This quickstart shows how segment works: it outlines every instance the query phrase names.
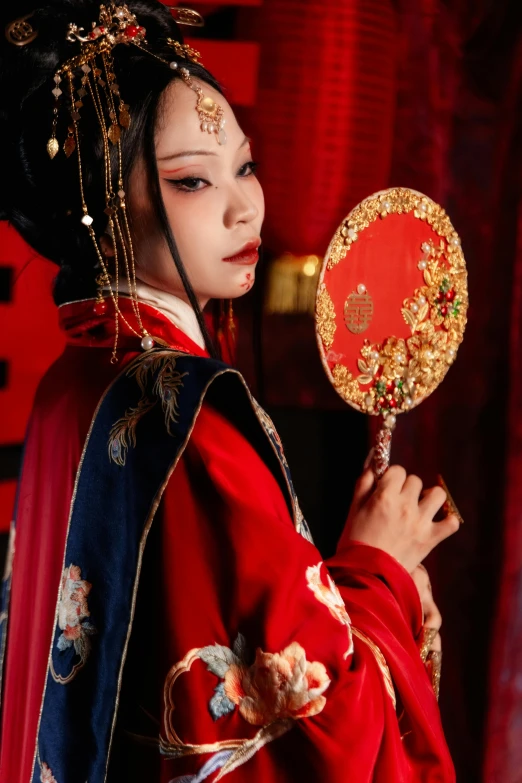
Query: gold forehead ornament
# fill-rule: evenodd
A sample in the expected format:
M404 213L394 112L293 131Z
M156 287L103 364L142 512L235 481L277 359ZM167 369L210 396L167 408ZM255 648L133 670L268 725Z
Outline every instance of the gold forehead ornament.
M194 82L188 69L182 66L175 60L170 62L147 49L146 30L139 23L136 17L125 4L112 3L108 5L100 5L99 22L93 22L89 33L74 23L70 22L65 39L72 43L79 42L82 46L80 54L68 59L57 71L54 78L55 84L52 91L57 103L63 93L60 87L61 77L75 72L80 69L83 73L82 80L86 87L85 76L93 70L99 86L105 88L106 84L105 79L100 79L100 68L96 66L96 57L112 59L112 51L118 44L133 45L171 68L178 71L185 84L197 94L197 100L195 108L199 116L201 130L215 135L220 146L226 143L225 121L223 109L211 98L205 95L201 87ZM166 43L174 49L176 55L193 63L200 64L200 53L191 47L169 38ZM130 115L127 107L120 101L120 129L114 118L109 131L109 141L119 140L122 129L130 126ZM179 24L202 26L204 20L197 12L183 8L176 8L173 16ZM57 114L57 106L55 102L55 120L53 124L53 133L47 145L47 151L52 159L60 149L55 135ZM114 95L119 97L119 89L113 72L109 89ZM74 151L71 140L64 152Z

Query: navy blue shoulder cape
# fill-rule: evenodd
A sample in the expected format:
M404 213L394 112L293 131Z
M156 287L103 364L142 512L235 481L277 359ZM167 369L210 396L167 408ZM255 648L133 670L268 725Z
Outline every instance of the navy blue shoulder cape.
M158 348L136 357L107 389L98 405L87 437L78 471L71 506L62 576L35 753L32 782L39 783L44 762L59 783L105 783L107 774L124 670L134 616L141 567L146 541L164 490L189 439L198 414L205 399L228 417L257 448L283 488L297 531L309 539L308 530L300 512L281 444L272 422L251 395L240 374L221 362Z

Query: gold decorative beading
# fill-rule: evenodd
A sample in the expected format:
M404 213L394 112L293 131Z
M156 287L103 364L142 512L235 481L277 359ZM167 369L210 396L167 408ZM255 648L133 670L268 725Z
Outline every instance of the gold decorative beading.
M468 304L467 273L460 240L445 210L427 197L405 188L393 188L370 197L354 208L336 232L328 250L319 283L316 306L316 325L326 371L339 395L356 409L375 415L382 415L390 428L394 427L396 414L409 410L431 394L443 379L454 360L464 334ZM429 238L421 244L418 263L420 283L411 296L404 300L401 313L412 334L409 338L388 337L379 344L364 340L358 362L359 375L355 375L340 361L343 357L331 350L337 325L335 307L324 282L324 271L335 267L374 220L386 218L390 214L411 213L418 219L425 222L440 238L438 245Z
M320 337L327 351L333 343L336 329L334 304L323 282L320 288L317 296L316 319L317 329Z

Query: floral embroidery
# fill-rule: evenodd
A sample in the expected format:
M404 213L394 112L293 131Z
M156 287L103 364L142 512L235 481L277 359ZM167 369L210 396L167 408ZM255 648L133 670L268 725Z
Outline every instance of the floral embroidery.
M295 641L279 653L266 653L258 648L254 661L250 663L244 637L239 634L232 648L217 644L192 650L170 670L165 683L165 726L166 740L160 739L161 754L172 759L188 755L215 753L213 771L220 768L216 781L246 762L265 745L289 731L297 720L319 714L327 703L324 694L331 682L323 663L307 661L305 650ZM200 745L184 743L177 735L172 722L174 707L172 691L175 682L180 675L189 671L198 658L221 680L216 688L209 704L210 713L217 720L237 709L239 713L248 724L261 727L253 737L246 739L234 739ZM179 779L185 783L203 780L211 773L203 767L197 775Z
M80 663L75 665L70 675L64 678L57 674L52 666L51 671L55 681L63 683L69 682L80 668L84 665L90 653L91 645L90 636L96 633L95 627L87 621L90 616L87 599L92 587L90 583L81 579L81 568L72 564L63 571L58 609L58 625L62 632L57 642L57 648L62 652L74 646L74 651L80 658Z
M322 582L321 571L322 561L318 564L307 568L306 572L307 586L313 593L317 600L327 606L333 617L339 622L347 627L349 643L349 646L344 658L346 658L353 653L353 642L351 630L351 622L341 595L337 586L328 572L327 574L327 586Z
M258 648L254 664L248 668L242 663L231 665L225 676L224 691L231 703L238 705L240 714L250 724L261 726L286 718L298 719L313 716L322 711L326 703L326 698L322 695L331 683L323 663L307 661L305 651L298 643L294 642L278 654L265 653Z
M305 651L296 641L279 653L266 653L257 648L254 664L249 665L246 660L246 645L244 637L239 633L233 650L217 644L199 650L199 656L207 665L208 670L223 680L217 687L209 705L212 716L216 719L233 711L238 705L240 714L249 724L261 726L286 718L298 719L315 715L322 711L326 702L323 692L328 688L330 681L323 664L316 662L307 662Z
M46 763L41 763L41 772L40 779L41 783L58 783L53 775L52 771Z

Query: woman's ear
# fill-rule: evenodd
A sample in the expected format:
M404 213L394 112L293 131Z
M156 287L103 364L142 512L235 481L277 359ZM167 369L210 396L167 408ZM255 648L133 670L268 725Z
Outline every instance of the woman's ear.
M100 241L100 245L102 253L106 258L113 258L115 255L114 245L114 241L110 235L106 233L101 236Z

